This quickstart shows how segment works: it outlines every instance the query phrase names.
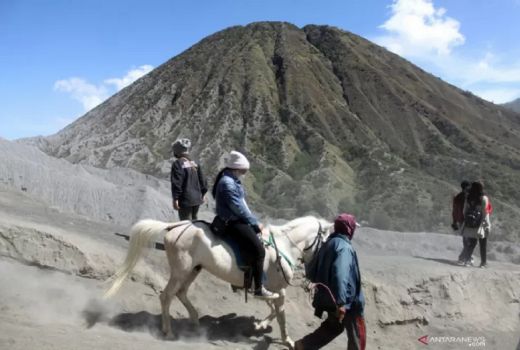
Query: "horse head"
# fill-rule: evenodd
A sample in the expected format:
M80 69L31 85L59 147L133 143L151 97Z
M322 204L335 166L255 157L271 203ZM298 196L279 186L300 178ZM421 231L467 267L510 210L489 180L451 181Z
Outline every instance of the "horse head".
M329 235L333 224L325 220L310 216L297 218L281 226L270 226L269 228L277 238L280 237L286 237L289 243L289 249L293 252L292 256L297 256L305 263L309 261Z
M322 245L327 239L331 232L334 224L322 219L314 218L318 223L317 225L318 227L314 233L309 236L305 241L305 246L302 251L301 260L305 265L310 262L317 253Z

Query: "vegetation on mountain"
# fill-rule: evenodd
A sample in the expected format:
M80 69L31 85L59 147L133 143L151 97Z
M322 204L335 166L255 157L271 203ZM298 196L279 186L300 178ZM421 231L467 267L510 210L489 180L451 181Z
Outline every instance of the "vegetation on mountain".
M232 148L244 152L252 162L252 169L245 182L255 210L266 215L287 218L312 212L330 218L339 211L352 212L372 226L385 229L448 232L451 219L451 200L458 190L461 179L482 180L495 208L493 218L494 234L516 241L520 235L520 119L517 113L485 101L429 74L402 58L356 35L333 27L309 25L303 28L280 22L260 22L226 29L206 38L121 91L55 135L34 142L51 155L104 168L128 167L166 179L173 159L171 144L179 137L189 137L193 144L192 155L201 161L211 180L218 170L221 156Z

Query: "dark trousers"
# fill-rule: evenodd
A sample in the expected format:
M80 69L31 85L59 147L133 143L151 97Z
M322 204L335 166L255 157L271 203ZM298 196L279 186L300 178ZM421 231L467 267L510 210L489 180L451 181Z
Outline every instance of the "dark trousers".
M347 350L364 350L366 345L366 331L365 322L363 316L357 313L347 311L341 324L333 313L329 313L327 319L313 332L296 342L295 350L310 350L319 349L325 346L333 340L344 331L345 329L348 337L348 341Z
M228 225L227 233L236 241L240 248L241 255L245 263L252 267L252 274L256 290L262 286L262 277L265 254L265 249L260 239L250 225L237 221L235 222L230 222Z
M479 243L481 260L481 265L485 265L487 262L487 237L479 239Z
M463 260L465 261L469 261L477 244L477 240L480 248L481 264L482 265L487 263L487 237L484 238L467 238L467 244L464 248L462 255Z
M463 248L459 256L458 260L464 262L469 262L471 259L471 254L467 260L465 255L467 248L469 238L463 236L462 238Z
M199 206L193 206L191 207L180 207L178 211L180 220L197 220L198 216Z

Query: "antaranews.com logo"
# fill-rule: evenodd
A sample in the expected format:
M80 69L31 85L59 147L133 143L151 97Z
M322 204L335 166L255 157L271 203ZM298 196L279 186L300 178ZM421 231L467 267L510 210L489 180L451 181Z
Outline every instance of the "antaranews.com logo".
M419 342L425 345L444 344L460 344L469 347L473 348L480 347L486 347L486 338L482 336L431 336L425 335L418 338Z

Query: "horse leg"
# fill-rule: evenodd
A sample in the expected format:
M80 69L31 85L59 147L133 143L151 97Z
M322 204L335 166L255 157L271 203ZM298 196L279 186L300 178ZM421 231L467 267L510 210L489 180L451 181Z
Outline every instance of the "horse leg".
M270 313L269 314L266 318L259 322L255 322L255 330L260 330L265 329L269 326L272 321L276 316L276 311L272 300L266 300L266 302L270 309Z
M294 349L294 341L288 336L287 331L286 325L285 304L284 306L285 298L285 291L283 288L280 292L280 297L274 300L274 305L276 313L277 320L279 324L281 337L283 342L284 342L288 345L290 349Z
M173 298L181 287L180 282L171 276L164 290L161 292L160 297L162 313L162 331L167 338L171 338L173 335L171 327L170 316L170 306Z
M191 323L192 323L198 326L199 324L199 317L197 311L187 296L187 292L192 282L193 282L200 272L200 268L195 268L186 279L181 287L176 294L178 298L188 311Z

